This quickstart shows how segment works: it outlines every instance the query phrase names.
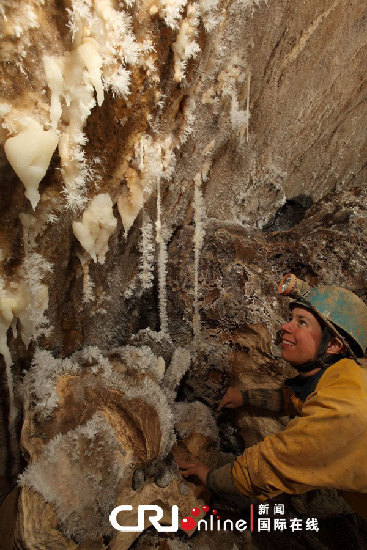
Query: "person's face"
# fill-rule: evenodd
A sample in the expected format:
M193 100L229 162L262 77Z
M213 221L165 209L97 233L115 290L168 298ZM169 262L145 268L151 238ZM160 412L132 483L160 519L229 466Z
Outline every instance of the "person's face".
M322 337L322 329L316 317L309 311L300 307L295 307L291 313L291 319L286 323L282 325L282 340L281 344L282 350L281 357L293 365L300 365L315 359Z

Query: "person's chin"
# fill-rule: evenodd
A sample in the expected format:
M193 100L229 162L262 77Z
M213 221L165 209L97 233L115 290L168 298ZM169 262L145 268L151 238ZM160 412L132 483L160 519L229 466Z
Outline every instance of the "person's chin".
M284 349L281 350L281 356L285 361L292 362L292 355L291 350L282 348Z
M283 352L281 357L293 367L297 369L297 365L298 366L303 364L303 362L294 357L293 358L291 353L287 353L287 349L284 354Z

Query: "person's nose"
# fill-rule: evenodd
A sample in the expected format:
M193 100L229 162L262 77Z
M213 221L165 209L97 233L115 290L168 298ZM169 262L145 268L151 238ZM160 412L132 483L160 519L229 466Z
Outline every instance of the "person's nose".
M284 323L281 327L282 332L285 332L290 333L292 330L292 320L287 321L289 322Z

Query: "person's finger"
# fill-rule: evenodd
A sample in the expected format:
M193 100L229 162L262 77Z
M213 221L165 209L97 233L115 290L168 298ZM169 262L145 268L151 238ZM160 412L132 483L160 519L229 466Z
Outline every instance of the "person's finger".
M180 469L181 470L186 472L191 471L196 471L197 469L197 465L193 464L189 464L191 465L188 465L184 467L181 466Z
M176 462L180 469L186 469L186 468L195 466L195 464L193 463L189 463L185 461L180 460L176 460Z
M196 465L194 464L180 464L179 467L180 471L186 471L184 472L191 471L192 471L196 469Z
M186 471L181 471L181 475L184 477L191 477L189 476L195 475L195 473L189 470L184 470Z
M187 477L193 475L197 475L197 469L194 465L193 467L189 467L184 469L181 469L180 472L182 476Z
M228 398L224 400L223 399L218 408L218 412L219 412L224 408L233 408L233 404L231 399Z
M225 395L222 399L220 403L219 404L217 411L220 412L223 408L227 406L230 401L230 399Z
M228 396L228 389L223 396L218 406L217 411L219 411L224 407L226 402L227 402Z

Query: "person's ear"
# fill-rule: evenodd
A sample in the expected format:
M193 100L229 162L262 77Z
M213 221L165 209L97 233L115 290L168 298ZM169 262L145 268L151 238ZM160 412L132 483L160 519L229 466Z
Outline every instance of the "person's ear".
M330 340L328 344L327 353L330 354L337 354L343 352L341 351L345 351L345 347L343 343L338 337L334 336L330 339Z

